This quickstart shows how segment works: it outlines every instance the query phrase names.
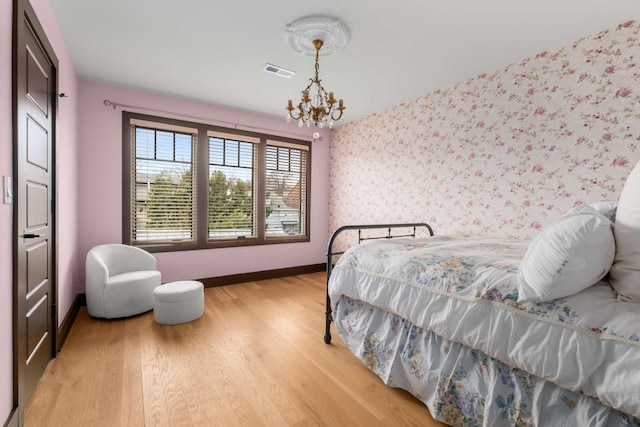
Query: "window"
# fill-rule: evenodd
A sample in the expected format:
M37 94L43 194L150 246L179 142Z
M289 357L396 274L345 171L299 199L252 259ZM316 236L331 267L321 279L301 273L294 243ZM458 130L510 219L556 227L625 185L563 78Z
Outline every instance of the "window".
M307 162L307 152L297 147L277 141L268 140L266 150L266 191L267 219L265 232L268 236L281 234L294 235L300 234L306 227L306 219L307 179L305 171L305 166Z
M132 157L134 174L131 178L132 188L132 208L131 212L132 232L131 241L143 244L167 242L195 242L196 202L194 195L193 171L196 164L194 150L198 130L173 126L156 126L152 123L141 121L131 120Z
M309 185L311 146L309 142L194 123L123 112L123 242L155 251L167 251L232 246L309 241Z
M210 240L215 240L233 238L252 238L257 237L256 216L254 210L258 186L253 184L259 182L257 162L258 158L258 141L241 140L235 135L226 135L213 132L209 134L209 174L208 227Z

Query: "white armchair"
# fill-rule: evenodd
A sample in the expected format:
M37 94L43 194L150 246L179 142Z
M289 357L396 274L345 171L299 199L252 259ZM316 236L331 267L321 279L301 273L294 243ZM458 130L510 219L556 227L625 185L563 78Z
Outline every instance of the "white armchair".
M107 318L114 318L131 316L151 310L154 305L153 289L161 284L161 273L156 270L156 260L152 255L142 249L121 244L107 244L94 247L88 253L86 259L86 299L88 312L92 317Z

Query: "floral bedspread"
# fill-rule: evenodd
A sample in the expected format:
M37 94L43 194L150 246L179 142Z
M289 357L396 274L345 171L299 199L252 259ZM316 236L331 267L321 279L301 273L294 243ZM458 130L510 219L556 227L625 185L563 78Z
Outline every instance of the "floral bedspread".
M400 239L373 241L352 248L343 255L333 270L329 286L330 299L336 304L343 295L400 316L419 328L432 332L449 341L477 351L509 366L541 378L560 387L598 399L605 405L640 418L640 310L636 303L618 302L612 288L605 282L601 282L576 295L543 303L517 303L516 272L527 247L527 242L457 236L439 236L425 239Z

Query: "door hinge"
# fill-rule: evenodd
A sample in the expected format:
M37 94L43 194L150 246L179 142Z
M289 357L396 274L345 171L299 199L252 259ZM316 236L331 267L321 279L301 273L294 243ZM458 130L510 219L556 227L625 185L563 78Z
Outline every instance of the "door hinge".
M55 303L54 302L51 306L51 317L54 319L58 318L57 317L57 304Z

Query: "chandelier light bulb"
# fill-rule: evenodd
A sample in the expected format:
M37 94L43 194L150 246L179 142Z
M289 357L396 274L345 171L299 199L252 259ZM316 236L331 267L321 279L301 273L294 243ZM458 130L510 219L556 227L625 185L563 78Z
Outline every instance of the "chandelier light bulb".
M313 139L316 140L320 138L320 136L319 131L318 133L317 131L313 133Z

